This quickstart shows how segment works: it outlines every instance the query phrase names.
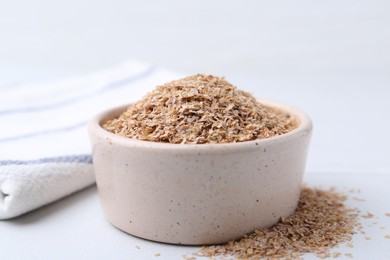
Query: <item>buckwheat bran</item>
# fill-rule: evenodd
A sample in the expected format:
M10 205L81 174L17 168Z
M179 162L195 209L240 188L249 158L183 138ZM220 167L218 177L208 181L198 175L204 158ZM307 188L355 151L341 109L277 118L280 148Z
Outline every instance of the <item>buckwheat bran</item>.
M303 188L297 209L293 215L286 219L281 219L277 224L272 227L256 231L248 235L237 241L233 241L224 245L210 246L206 246L201 248L199 255L212 257L217 256L233 256L239 259L276 259L280 258L289 259L299 259L304 253L313 253L322 258L331 257L329 250L338 244L346 242L348 247L353 247L352 243L348 242L356 232L355 227L359 226L357 209L347 209L343 203L347 196L338 193L334 190L326 190L307 188ZM334 252L332 257L339 257L340 253ZM345 256L351 257L350 253Z
M198 74L158 86L141 100L130 105L127 110L118 117L106 122L103 126L106 130L126 137L149 141L175 143L173 144L186 143L202 144L207 143L228 143L241 142L271 137L289 132L298 126L295 119L285 112L259 103L251 94L237 89L223 78L210 75Z

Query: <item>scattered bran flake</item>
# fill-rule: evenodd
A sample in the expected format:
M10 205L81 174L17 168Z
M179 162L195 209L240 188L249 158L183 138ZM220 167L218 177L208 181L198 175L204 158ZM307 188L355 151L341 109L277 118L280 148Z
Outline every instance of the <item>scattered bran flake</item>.
M345 253L344 255L350 258L354 258L353 257L351 253Z
M158 257L162 255L160 253L156 253L155 256Z
M341 254L340 252L333 252L332 257L334 258L336 258L342 255Z
M186 260L196 260L198 259L194 256L190 256L190 257L186 255L182 255L183 259Z
M210 257L231 255L239 259L278 259L282 258L299 259L304 253L313 253L320 257L330 257L329 250L335 246L350 241L358 224L358 215L355 210L352 210L345 207L344 203L346 196L333 190L326 190L307 188L303 188L301 194L298 206L294 214L286 219L269 228L257 230L250 234L245 236L239 240L229 242L223 245L209 246L202 247L199 253L200 256L206 256Z
M350 242L348 242L347 245L349 248L353 248L353 244Z
M371 240L372 238L371 237L367 237L366 235L365 240Z
M390 217L390 213L385 213L385 216Z
M375 215L369 212L368 211L366 215L362 215L363 218L373 218Z
M323 259L331 257L331 254L328 252L324 253L323 253L316 255L320 258Z
M356 197L351 198L356 201L363 202L366 200L364 199L363 199Z
M297 127L297 121L288 114L278 109L261 104L249 93L239 90L223 78L210 75L197 74L158 86L141 100L130 105L127 110L118 117L104 123L103 128L110 132L131 138L148 141L179 144L228 143L241 142L266 138L287 133Z
M390 239L390 235L385 235L384 237L388 239Z
M353 188L349 190L349 193L361 193L361 190L356 188Z

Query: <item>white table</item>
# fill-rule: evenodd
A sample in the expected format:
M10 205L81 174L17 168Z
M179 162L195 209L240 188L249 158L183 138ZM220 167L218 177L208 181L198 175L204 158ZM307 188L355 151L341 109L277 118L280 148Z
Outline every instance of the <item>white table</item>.
M104 217L98 200L96 188L92 187L18 218L4 222L0 222L0 246L2 259L182 259L183 255L191 256L192 252L196 252L199 248L191 247L170 245L148 241L128 235L109 224ZM373 219L361 219L367 235L354 235L354 249L343 245L335 251L346 253L352 253L355 259L390 259L389 240L383 237L390 234L390 218L384 215L390 208L389 204L384 202L384 197L388 198L390 194L388 187L390 177L389 173L378 173L366 172L364 173L325 173L321 174L315 173L306 174L305 182L311 186L322 187L337 186L340 191L347 191L352 188L361 189L361 193L351 194L351 198L355 196L359 198L365 198L363 202L352 200L347 201L348 206L362 209L363 213L370 212L376 215ZM314 256L309 255L304 257L311 260ZM369 241L365 240L365 236L372 237Z
M206 72L226 76L228 80L264 99L279 101L299 107L312 117L315 126L305 180L311 186L335 186L341 190L359 188L364 202L348 201L348 206L357 206L378 216L364 222L367 233L373 240L367 241L361 236L355 236L354 248L341 247L340 251L353 253L355 259L390 259L390 240L383 237L390 232L390 218L383 217L385 212L390 212L390 151L390 121L389 117L390 105L390 5L388 1L362 2L353 1L299 2L284 1L261 3L254 1L234 5L234 1L195 1L188 3L176 0L157 3L136 2L72 0L60 3L46 0L37 2L24 0L22 4L11 0L0 7L0 83L44 81L80 74L130 58L137 58L186 73ZM174 246L147 241L127 235L110 225L105 219L100 208L95 187L91 187L59 201L15 219L0 222L0 259L179 259L196 251L196 247Z
M363 193L356 195L366 202L348 201L349 206L358 206L361 210L374 213L378 218L363 222L368 235L374 239L366 241L363 236L355 236L354 248L341 247L340 252L350 252L359 259L370 256L376 259L390 259L390 241L383 236L390 233L390 218L384 216L385 212L390 212L390 204L386 201L390 196L390 164L389 155L390 139L387 135L390 131L390 125L386 111L390 111L389 92L386 86L390 81L384 77L363 78L358 76L350 77L284 77L253 78L261 86L268 86L263 89L251 88L255 95L282 101L299 106L312 116L315 127L305 180L311 186L336 187L341 190L360 189ZM130 236L110 225L105 219L99 204L96 188L92 187L50 205L12 220L0 222L0 253L6 259L157 259L156 254L161 254L160 259L181 259L183 254L190 255L198 249L194 247L174 246L151 242ZM237 84L250 86L250 79L237 79ZM378 224L370 227L375 220ZM331 81L333 86L326 87ZM384 225L386 229L379 229Z

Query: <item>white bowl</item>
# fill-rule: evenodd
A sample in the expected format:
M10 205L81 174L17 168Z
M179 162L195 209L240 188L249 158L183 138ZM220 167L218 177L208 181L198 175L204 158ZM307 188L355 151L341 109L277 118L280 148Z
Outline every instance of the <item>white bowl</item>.
M222 243L236 239L253 230L273 225L282 217L288 217L295 209L298 202L312 129L312 123L308 116L296 109L279 104L261 101L264 104L284 110L297 119L299 126L291 132L271 138L238 143L222 144L173 144L144 141L127 138L108 132L101 127L102 123L121 114L128 106L113 109L99 115L89 123L89 132L93 150L93 162L98 190L103 209L108 220L116 227L133 235L147 239L168 243L193 245Z

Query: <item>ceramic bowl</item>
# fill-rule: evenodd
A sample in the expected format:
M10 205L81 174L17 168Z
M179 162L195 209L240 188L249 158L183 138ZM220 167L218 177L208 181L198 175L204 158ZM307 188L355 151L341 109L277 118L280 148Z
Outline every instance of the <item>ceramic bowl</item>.
M125 110L127 106L112 109L97 116L89 123L89 132L93 153L93 163L99 195L103 210L108 220L119 229L136 236L151 240L169 243L193 245L217 244L236 239L253 230L273 225L282 217L288 217L296 208L298 201L312 129L311 119L302 112L296 109L279 104L262 101L266 105L285 110L298 120L299 126L294 130L286 134L266 139L228 144L174 144L143 141L123 137L104 130L101 126L106 120L116 117Z

